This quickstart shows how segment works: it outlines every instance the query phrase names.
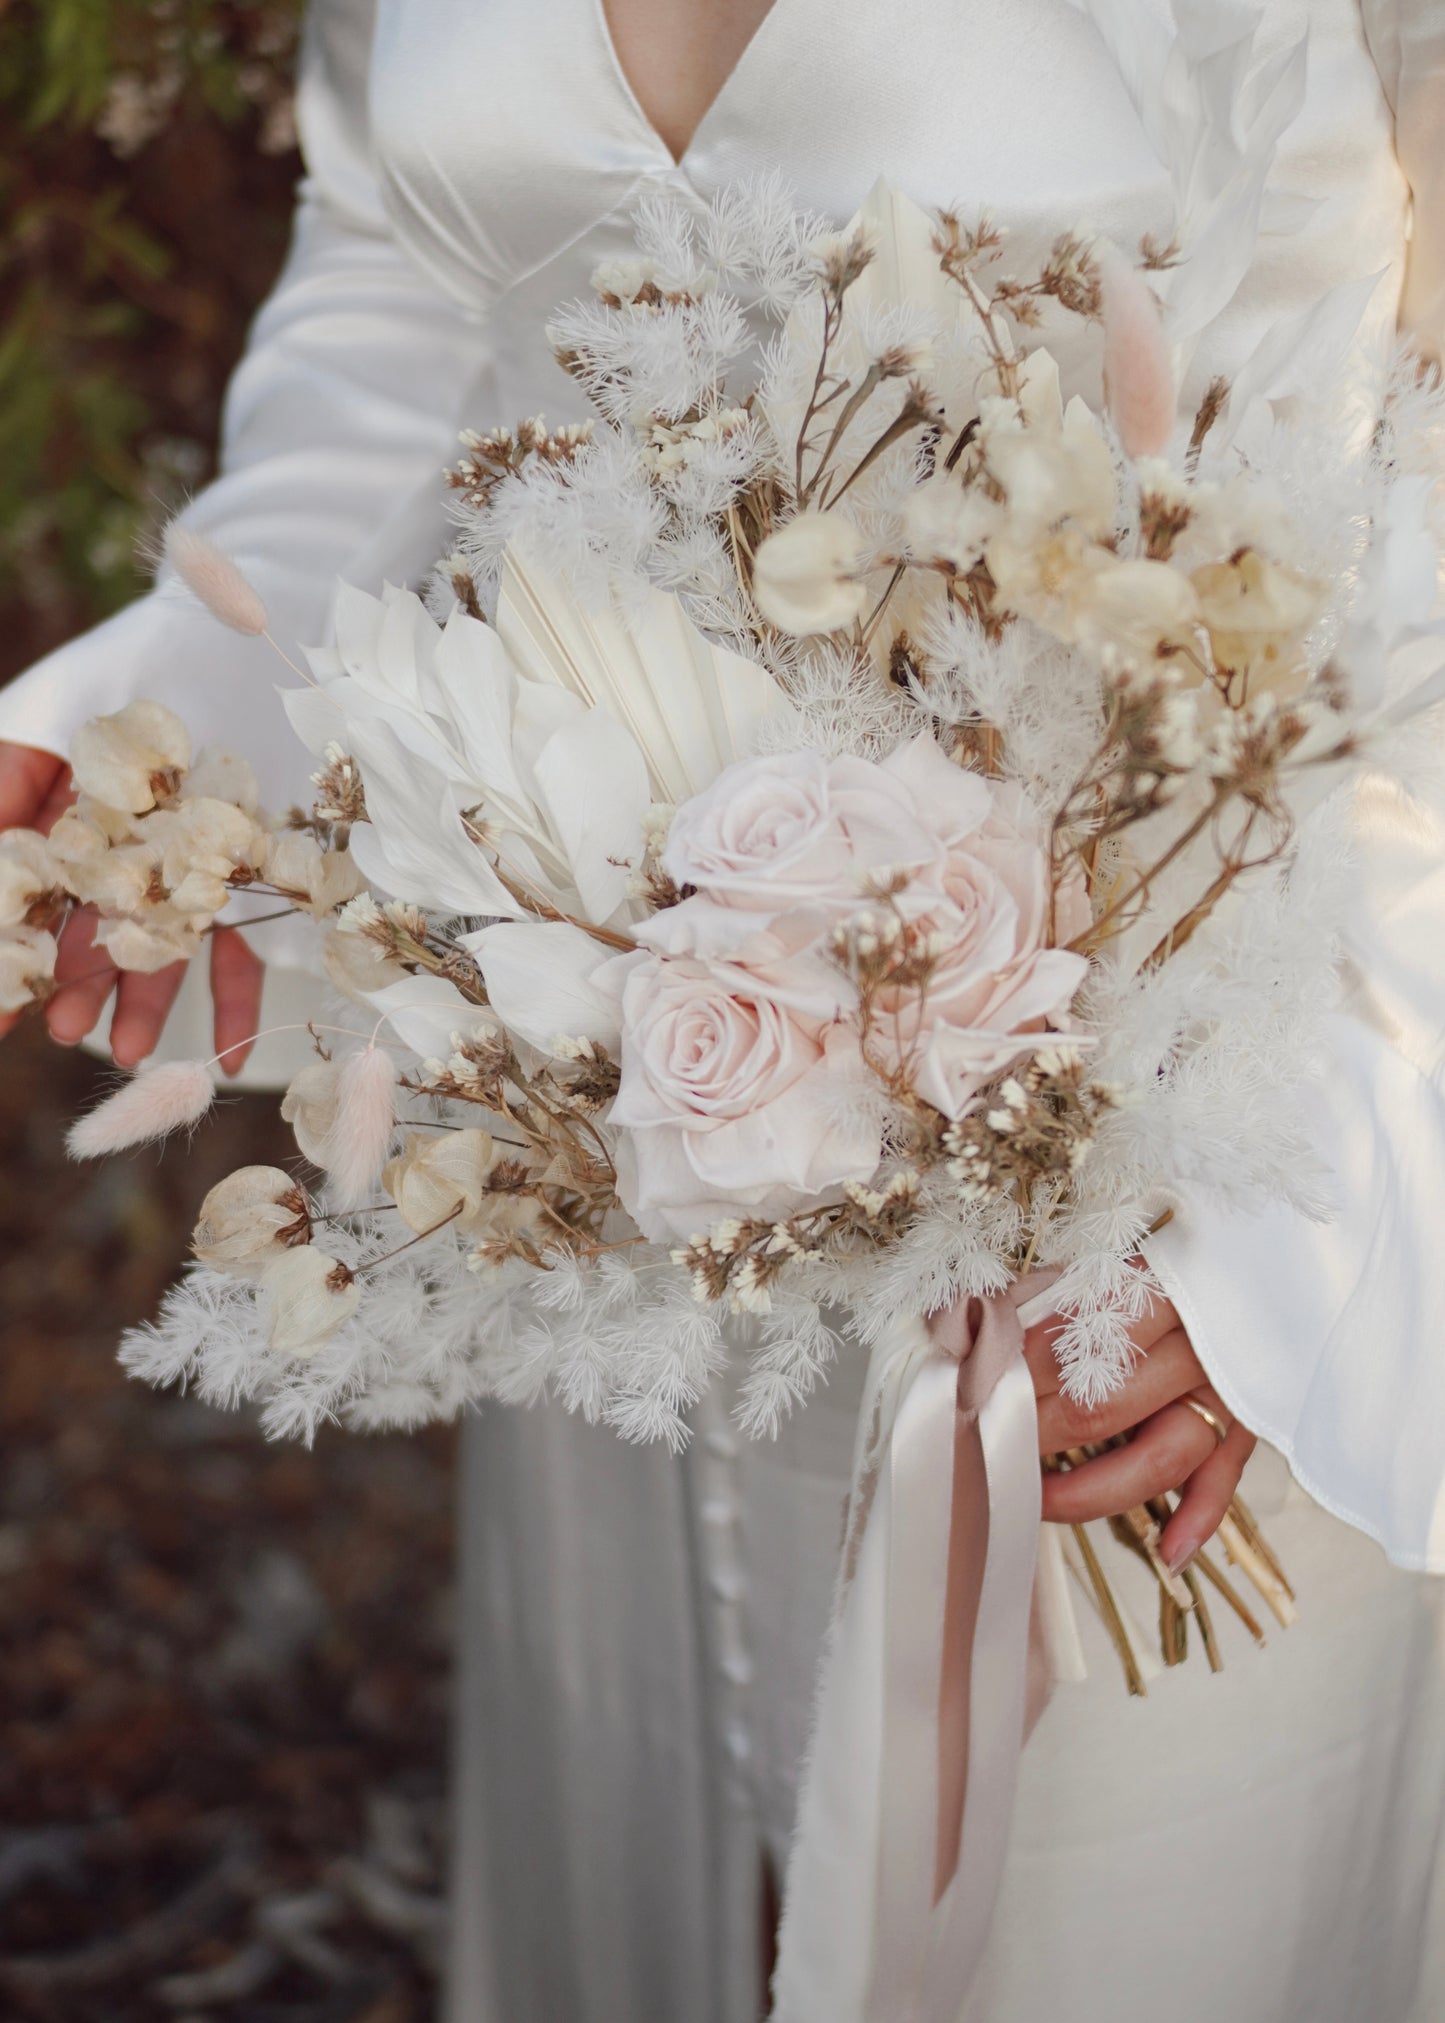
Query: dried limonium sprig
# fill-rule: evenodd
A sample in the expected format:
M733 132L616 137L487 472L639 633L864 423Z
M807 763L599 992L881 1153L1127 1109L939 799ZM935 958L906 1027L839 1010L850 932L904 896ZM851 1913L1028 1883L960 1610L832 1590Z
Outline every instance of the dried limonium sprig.
M365 795L357 763L334 741L326 747L324 766L310 776L317 793L313 814L316 823L346 828L357 822L367 820Z
M593 438L593 424L589 421L549 429L542 415L521 420L515 432L503 428L484 433L468 429L460 436L464 456L444 473L448 487L459 495L461 504L476 511L487 508L499 486L520 474L529 463L564 471Z
M782 1219L748 1218L724 1220L672 1252L673 1261L689 1273L698 1303L725 1301L735 1313L767 1314L772 1308L772 1289L792 1266L848 1255L859 1247L883 1248L896 1241L918 1216L922 1178L912 1167L899 1167L877 1186L846 1182L840 1199Z
M1086 1055L1081 1049L1056 1043L1041 1049L979 1101L968 1115L948 1125L941 1140L948 1170L967 1202L1008 1196L1028 1210L1041 1183L1056 1197L1089 1158L1102 1118L1120 1103L1122 1092L1117 1086L1088 1077Z

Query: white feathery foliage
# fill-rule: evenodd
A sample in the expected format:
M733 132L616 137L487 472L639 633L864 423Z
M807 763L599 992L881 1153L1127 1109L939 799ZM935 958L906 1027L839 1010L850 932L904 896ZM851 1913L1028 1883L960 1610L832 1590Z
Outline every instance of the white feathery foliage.
M915 700L898 687L881 682L870 672L863 674L848 654L826 648L790 666L789 689L799 715L791 729L778 725L763 732L762 749L811 749L831 757L847 753L874 759L883 757L921 729L920 710Z
M929 680L918 693L919 703L946 725L981 720L996 724L1002 732L1003 763L1009 775L1029 785L1043 804L1060 799L1078 773L1080 755L1099 739L1102 723L1097 676L1084 658L1025 623L1016 624L995 640L968 615L953 610L929 616L919 641Z
M624 423L639 411L673 421L712 403L725 386L730 369L748 352L752 334L739 302L732 296L710 293L697 302L634 307L619 313L593 303L576 303L555 318L548 332L558 350L578 354L588 362L577 371L579 380L602 415L612 423Z
M370 1430L446 1419L489 1398L520 1404L549 1395L631 1440L686 1443L688 1411L721 1367L726 1352L720 1314L696 1304L688 1276L657 1249L645 1248L638 1263L608 1257L586 1273L565 1264L539 1281L512 1265L482 1286L466 1266L467 1241L448 1232L380 1262L397 1238L381 1221L328 1229L326 1247L365 1278L366 1293L360 1309L313 1354L287 1359L269 1348L261 1318L265 1288L193 1267L167 1294L157 1320L126 1335L120 1354L127 1369L150 1384L191 1388L205 1402L230 1408L254 1404L268 1436L312 1441L321 1424L335 1422Z
M783 176L774 173L724 189L707 210L698 229L699 250L706 265L726 277L745 295L776 316L785 316L812 282L814 266L811 248L830 225L820 216L801 211Z
M604 604L614 584L646 576L664 526L663 506L647 480L636 442L607 431L580 452L566 473L547 465L527 466L517 479L500 489L492 513L463 517L455 550L472 567L485 604L493 609L504 552L509 544L544 555L586 603Z

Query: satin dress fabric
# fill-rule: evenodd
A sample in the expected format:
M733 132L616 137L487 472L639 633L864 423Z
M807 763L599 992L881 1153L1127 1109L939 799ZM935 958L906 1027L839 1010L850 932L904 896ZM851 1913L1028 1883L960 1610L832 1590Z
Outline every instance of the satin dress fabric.
M1334 1025L1321 1119L1339 1210L1326 1226L1281 1211L1249 1220L1187 1204L1152 1253L1218 1389L1268 1439L1247 1484L1301 1590L1302 1623L1261 1655L1226 1630L1229 1666L1215 1679L1196 1661L1131 1703L1095 1624L1088 1681L1060 1688L1026 1751L1003 1898L966 2023L1035 2023L1057 2006L1082 2023L1232 2017L1266 2023L1419 2023L1445 2012L1440 1832L1445 1810L1445 1677L1437 1587L1409 1569L1445 1566L1445 1250L1435 1234L1445 1199L1445 827L1382 808L1365 825L1349 950L1354 991ZM187 512L254 575L284 645L325 637L333 583L414 579L446 540L439 475L461 427L578 408L542 337L547 313L628 246L630 209L651 190L697 205L742 176L778 168L811 207L845 218L881 172L918 199L992 209L1020 260L1079 223L1129 244L1168 225L1167 183L1094 20L1066 0L777 0L679 163L672 159L627 86L598 0L311 0L299 107L308 165L291 257L231 387L221 476ZM467 1428L451 2023L739 2023L759 2013L765 1873L783 1870L835 1560L861 1370L855 1357L773 1444L741 1443L720 1395L701 1410L687 1454L632 1450L552 1409L485 1412ZM1431 345L1445 336L1445 7L1437 0L1268 0L1261 49L1311 33L1307 103L1282 144L1278 185L1323 201L1298 235L1265 241L1237 299L1194 353L1191 386L1240 363L1265 326L1343 280L1378 272L1369 341L1402 317ZM60 750L83 719L140 694L167 700L207 739L245 751L274 805L304 793L306 766L273 698L278 669L261 643L224 634L165 582L153 595L42 663L0 698L0 735ZM321 988L273 938L266 1021L314 1013ZM172 1028L173 1051L207 1054L198 979ZM292 1048L281 1038L259 1049L253 1080L283 1076ZM1065 379L1095 392L1065 344Z

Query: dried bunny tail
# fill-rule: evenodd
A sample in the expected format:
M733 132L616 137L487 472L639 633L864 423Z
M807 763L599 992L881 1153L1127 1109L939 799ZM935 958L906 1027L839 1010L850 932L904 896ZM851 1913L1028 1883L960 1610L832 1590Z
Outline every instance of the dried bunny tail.
M268 618L264 602L238 566L215 545L174 519L166 526L162 544L164 556L197 599L218 620L236 632L251 636L262 636L267 632Z
M372 1047L347 1058L338 1077L336 1118L329 1134L327 1170L342 1199L355 1202L372 1189L391 1144L395 1123L396 1064L383 1048Z
M66 1143L71 1156L77 1159L102 1157L156 1139L197 1123L213 1105L217 1089L206 1066L200 1062L184 1061L139 1070L127 1083L70 1127Z
M1170 343L1156 298L1141 273L1115 248L1105 245L1099 255L1102 305L1104 382L1107 407L1125 451L1131 458L1164 454L1176 419L1177 399Z

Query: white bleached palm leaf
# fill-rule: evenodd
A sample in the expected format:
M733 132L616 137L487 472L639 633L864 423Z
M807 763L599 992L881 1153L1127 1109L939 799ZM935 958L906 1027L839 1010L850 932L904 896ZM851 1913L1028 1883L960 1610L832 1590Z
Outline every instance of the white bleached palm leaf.
M665 591L639 588L637 596L592 611L584 607L563 581L534 558L509 550L504 564L496 630L519 673L528 681L560 688L613 718L633 737L645 757L653 791L659 800L677 803L702 790L730 763L754 752L762 726L793 708L767 668L708 640L687 617L678 599Z

